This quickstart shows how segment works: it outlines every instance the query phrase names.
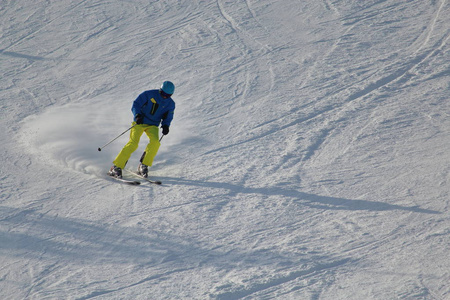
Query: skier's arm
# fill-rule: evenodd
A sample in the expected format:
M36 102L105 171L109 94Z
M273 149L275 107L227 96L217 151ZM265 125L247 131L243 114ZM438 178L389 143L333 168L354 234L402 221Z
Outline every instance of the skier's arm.
M173 118L174 114L174 110L168 110L164 115L161 124L162 126L166 126L169 127Z
M146 104L148 101L147 97L146 97L145 93L141 93L136 99L133 103L131 110L135 118L138 114L142 114L142 109Z

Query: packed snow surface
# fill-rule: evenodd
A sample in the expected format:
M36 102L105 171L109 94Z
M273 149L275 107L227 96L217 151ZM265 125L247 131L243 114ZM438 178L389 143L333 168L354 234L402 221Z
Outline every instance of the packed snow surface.
M3 0L0 7L0 130L2 162L0 166L0 299L450 299L450 134L450 4L448 0L366 0L318 0L117 1L47 1ZM126 186L105 176L114 158L128 139L128 132L99 152L98 148L128 129L132 123L131 103L143 90L158 88L164 80L172 80L177 87L173 98L177 104L174 120L150 171L151 177L163 181L163 185ZM145 135L126 167L134 171L147 141Z

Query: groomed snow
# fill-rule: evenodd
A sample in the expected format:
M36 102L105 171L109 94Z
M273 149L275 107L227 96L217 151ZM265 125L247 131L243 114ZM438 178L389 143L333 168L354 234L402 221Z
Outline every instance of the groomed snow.
M0 7L0 157L0 299L414 299L450 299L450 163L450 92L450 5L447 0L423 1L372 0L368 1L321 0L113 1L15 1L3 1ZM129 135L125 134L100 152L96 150L132 125L131 102L144 90L158 88L164 79L174 81L177 107L169 135L165 137L150 174L164 183L161 187L145 183L136 187L116 183L105 175ZM139 150L133 154L126 168L135 169L146 142L144 135Z

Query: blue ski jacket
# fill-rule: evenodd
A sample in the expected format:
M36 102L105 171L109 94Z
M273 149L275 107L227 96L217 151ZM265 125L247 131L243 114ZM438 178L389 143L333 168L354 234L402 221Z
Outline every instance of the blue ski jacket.
M161 95L158 89L151 90L145 91L139 95L133 103L132 108L132 112L135 118L138 113L144 116L144 124L159 126L160 124L163 126L170 126L171 122L173 118L175 107L175 103L171 97L164 99Z

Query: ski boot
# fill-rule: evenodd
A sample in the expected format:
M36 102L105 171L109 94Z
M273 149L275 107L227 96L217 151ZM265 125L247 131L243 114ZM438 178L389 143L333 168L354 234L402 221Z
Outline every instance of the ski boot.
M122 178L122 170L121 168L114 165L113 165L108 173L110 176L118 178Z
M144 163L140 163L138 167L137 173L145 178L149 177L148 176L148 166L143 164Z

